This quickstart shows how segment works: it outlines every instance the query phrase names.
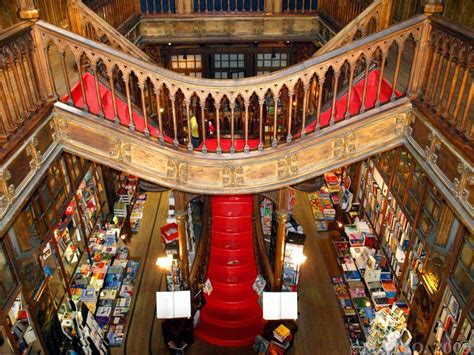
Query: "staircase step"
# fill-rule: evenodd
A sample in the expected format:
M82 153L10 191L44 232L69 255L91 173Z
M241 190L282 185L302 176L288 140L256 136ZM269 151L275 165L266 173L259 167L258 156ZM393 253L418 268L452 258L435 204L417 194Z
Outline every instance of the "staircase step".
M233 285L242 284L248 284L248 283L252 284L256 277L257 276L255 267L253 267L253 270L247 270L243 272L235 273L226 273L218 271L213 271L216 269L211 269L208 274L208 278L214 281L210 282L216 282L222 284L229 284Z
M230 201L214 203L212 205L213 216L218 217L227 217L227 218L231 217L252 216L252 210L251 208L252 204L245 202L238 202L238 203Z
M206 297L206 304L202 310L200 324L196 330L196 335L205 341L221 346L245 346L253 343L256 335L260 334L263 328L262 311L258 304L258 297L252 289L257 273L254 248L252 215L253 209L253 198L250 194L242 196L215 196L211 197L212 216L211 237L211 248L207 276L211 281L213 288L212 294Z
M253 239L253 234L251 230L235 233L231 233L215 230L217 231L212 231L212 238L213 240L220 239L234 240L241 239L247 239L245 240Z
M252 309L246 310L241 308L237 309L227 308L224 309L220 308L213 309L201 314L201 319L207 322L220 327L230 328L234 328L251 326L260 321L262 316L261 312L255 314L255 309L253 306Z
M248 346L254 343L255 335L263 333L263 322L258 322L254 325L241 327L223 327L210 323L204 319L201 319L199 326L196 330L196 335L203 340L216 345L230 347L235 347Z
M246 246L242 248L236 249L231 249L223 248L212 246L212 242L211 245L211 249L210 253L212 259L213 254L214 255L230 256L229 257L233 256L235 257L248 254L249 253L253 254L253 250L250 246Z
M254 245L250 243L253 243L252 239L232 239L216 238L212 238L211 242L211 246L217 249L218 248L224 250L224 253L230 252L233 250L250 249L252 249L247 251L253 252L253 246ZM212 253L211 256L212 258Z
M223 266L229 267L230 266L237 266L244 265L250 263L254 263L255 259L254 255L250 254L234 255L231 253L226 253L225 255L223 254L216 254L212 256L213 258L213 263L214 263L220 267Z
M232 217L218 216L212 216L212 225L211 232L236 233L240 233L250 231L252 230L252 220L251 216Z
M224 302L234 303L237 301L251 301L254 307L258 298L257 294L253 290L253 289L248 287L235 290L235 288L230 287L226 287L221 287L213 288L211 295L207 296L206 294L206 298L209 302L209 309L212 309L213 304L212 303L213 300ZM208 310L208 308L205 309Z
M214 263L209 266L208 271L208 276L210 279L220 274L225 275L239 275L243 273L246 274L256 275L256 268L255 263L247 263L239 265L219 265Z

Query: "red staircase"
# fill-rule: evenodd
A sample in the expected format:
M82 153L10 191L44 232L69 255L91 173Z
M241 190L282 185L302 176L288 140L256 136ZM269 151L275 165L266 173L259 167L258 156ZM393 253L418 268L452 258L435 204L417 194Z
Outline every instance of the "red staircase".
M253 290L252 285L257 275L257 271L254 254L252 217L253 205L253 199L251 195L242 195L238 196L212 196L211 201L212 216L211 239L211 248L208 272L208 278L212 281L213 291L210 296L206 296L206 304L201 313L200 324L196 331L196 335L206 342L220 346L239 347L253 344L256 335L261 334L263 329L262 311L257 302L257 296Z

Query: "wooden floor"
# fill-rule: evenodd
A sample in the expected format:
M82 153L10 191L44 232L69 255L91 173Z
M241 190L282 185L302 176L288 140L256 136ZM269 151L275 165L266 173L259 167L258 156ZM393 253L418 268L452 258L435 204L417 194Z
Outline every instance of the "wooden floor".
M339 270L331 248L330 240L325 233L317 234L306 193L297 192L294 216L303 227L307 236L305 247L305 253L308 258L301 270L299 297L299 317L297 324L299 328L294 347L285 354L296 355L350 354L350 347L340 310L330 282L330 276L336 275ZM125 347L113 349L112 354L167 354L167 350L162 340L161 331L161 322L155 317L155 292L164 286L164 279L160 270L155 264L157 257L163 253L158 228L165 223L168 206L168 193L149 194L139 234L130 242L131 255L141 257L143 266L136 298ZM239 355L256 354L251 348L228 348L216 347L197 339L194 344L187 350L185 354Z

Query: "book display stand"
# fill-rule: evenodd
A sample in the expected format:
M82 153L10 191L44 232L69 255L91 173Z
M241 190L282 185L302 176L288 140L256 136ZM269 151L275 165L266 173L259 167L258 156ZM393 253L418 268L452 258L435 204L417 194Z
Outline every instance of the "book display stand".
M369 334L366 345L366 349L370 352L378 352L398 354L410 354L411 352L409 345L411 340L411 336L406 328L406 316L403 310L394 305L390 308L384 308L376 312L375 318L370 328Z

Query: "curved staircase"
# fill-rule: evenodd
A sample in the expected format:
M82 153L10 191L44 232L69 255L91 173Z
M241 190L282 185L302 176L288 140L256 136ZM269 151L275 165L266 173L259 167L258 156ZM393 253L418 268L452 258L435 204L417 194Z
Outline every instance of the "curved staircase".
M206 342L220 346L234 347L251 345L254 341L256 335L261 334L263 330L262 310L257 302L257 294L252 290L252 285L257 275L257 268L255 264L252 220L253 200L252 195L243 195L241 196L212 196L211 201L212 216L211 239L211 250L208 271L208 275L213 287L211 295L206 295L206 305L201 312L200 324L196 331L196 335Z

